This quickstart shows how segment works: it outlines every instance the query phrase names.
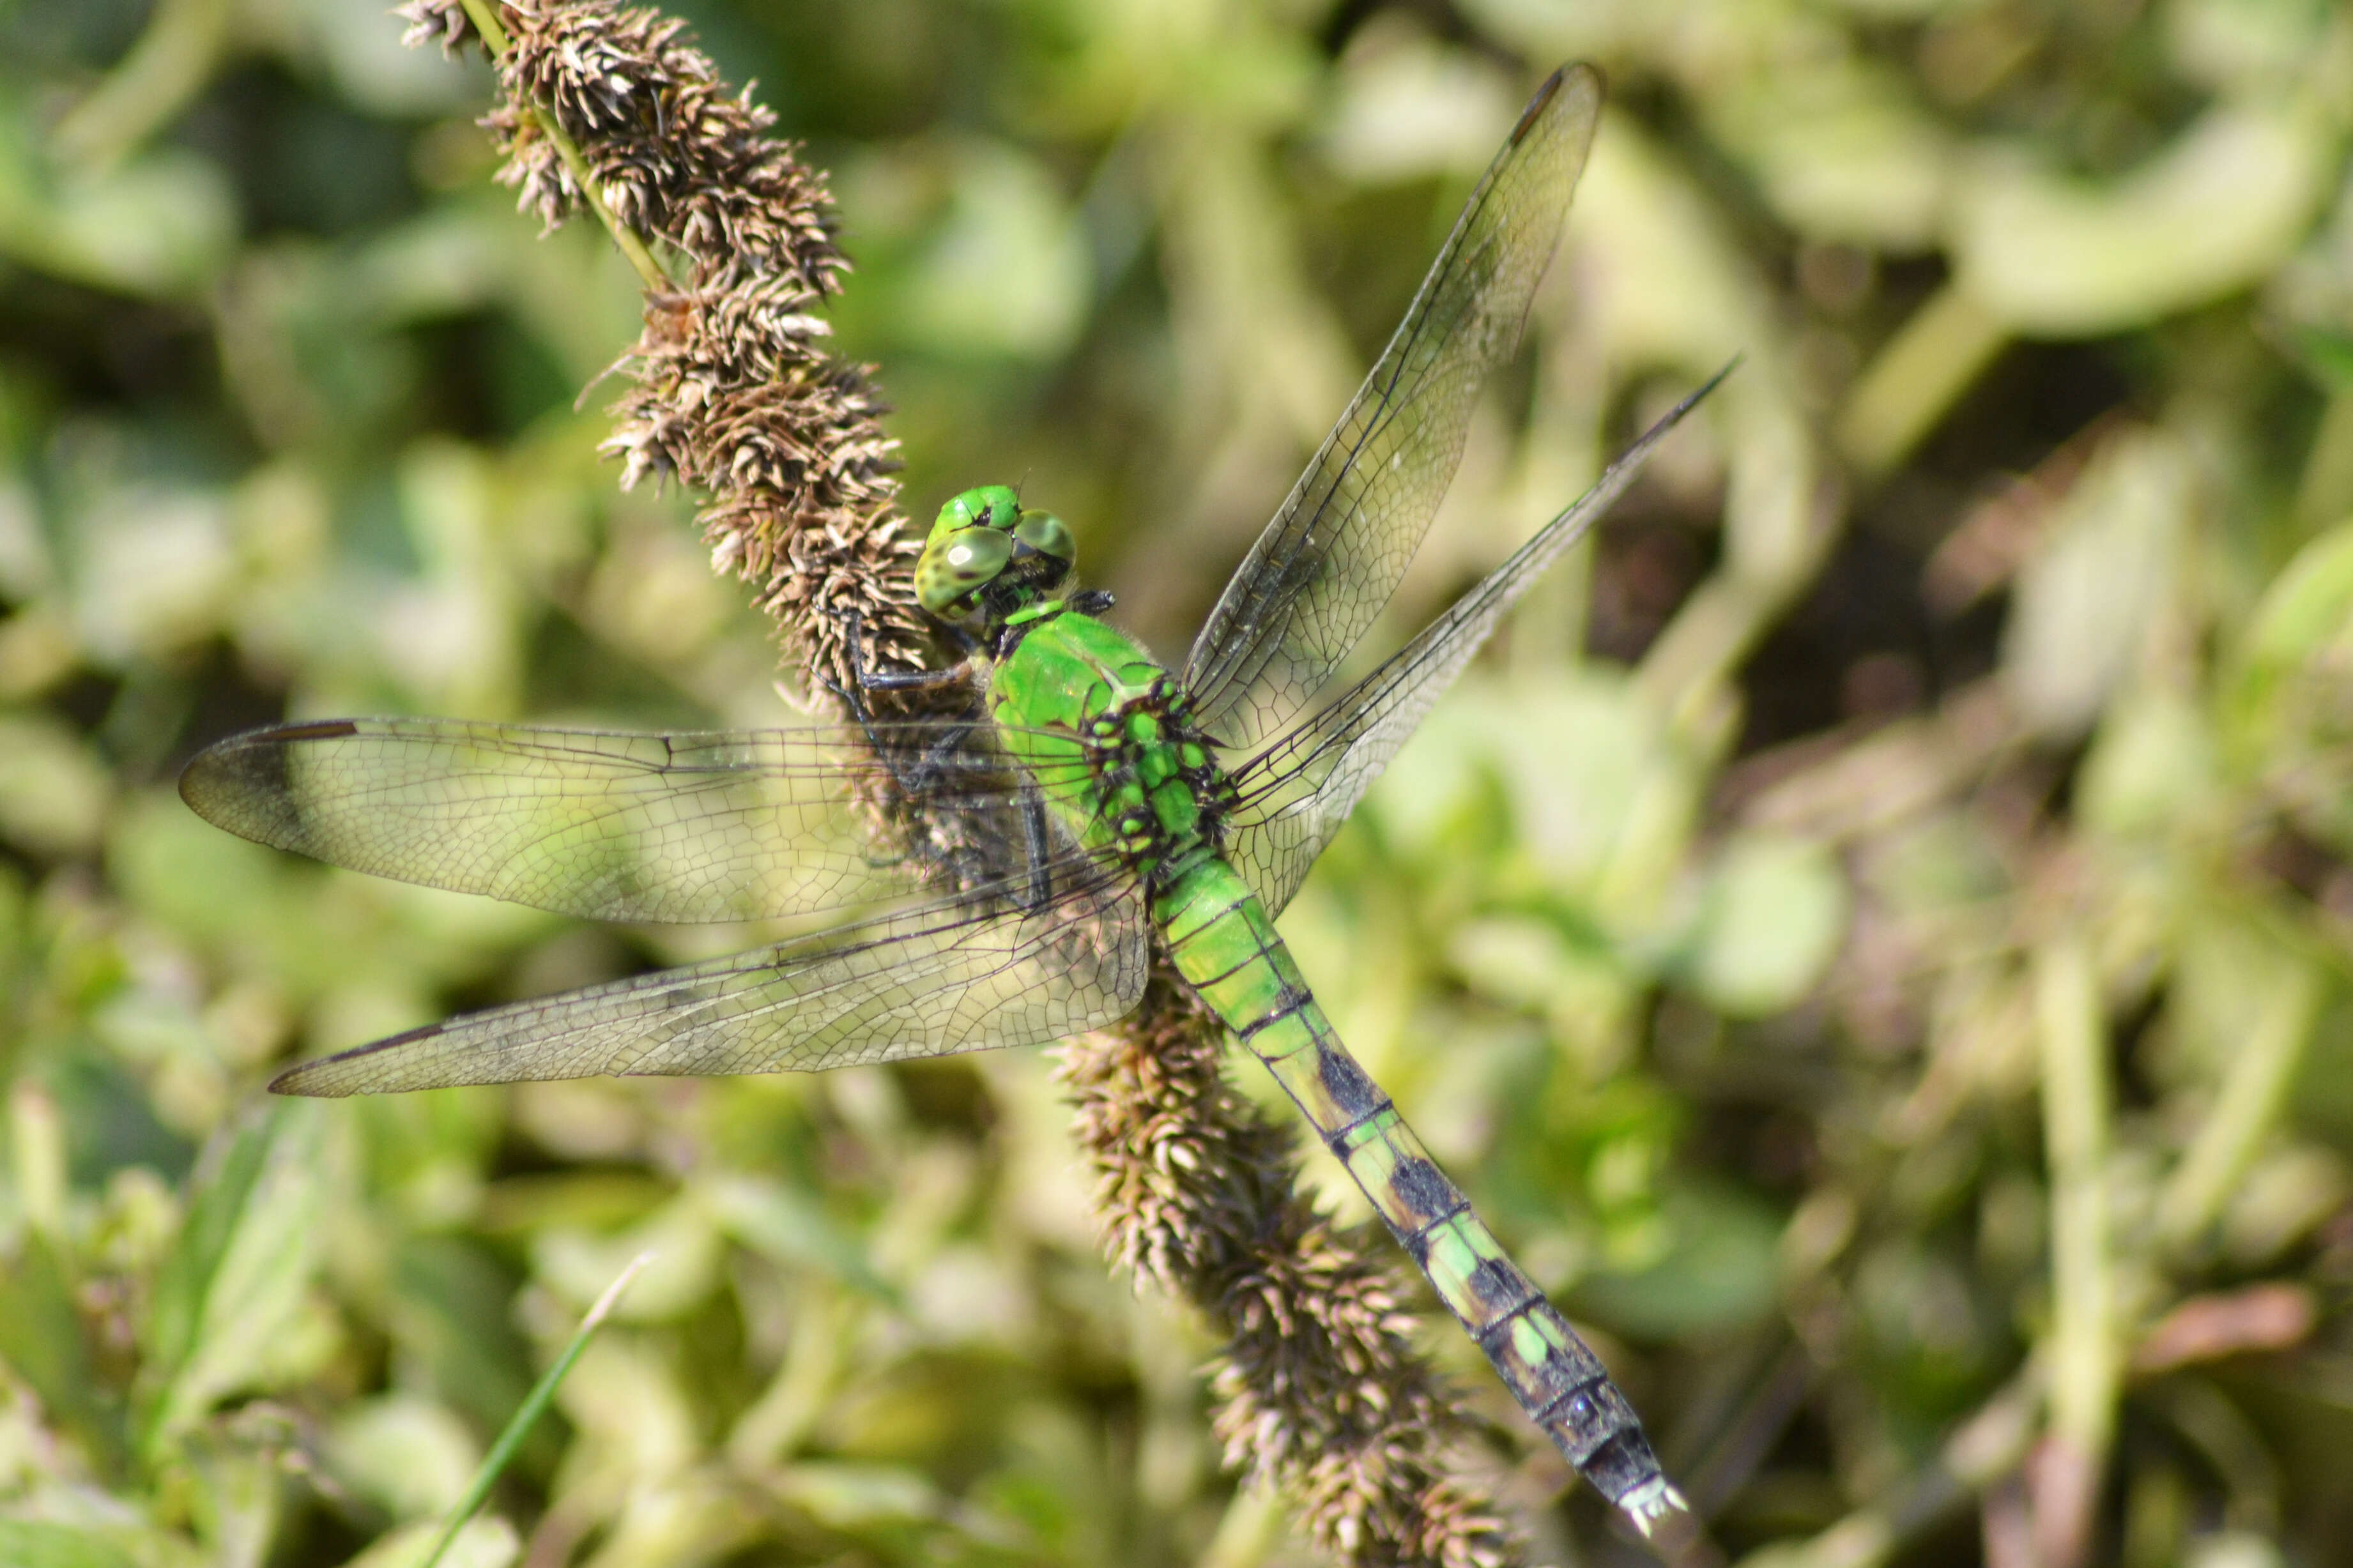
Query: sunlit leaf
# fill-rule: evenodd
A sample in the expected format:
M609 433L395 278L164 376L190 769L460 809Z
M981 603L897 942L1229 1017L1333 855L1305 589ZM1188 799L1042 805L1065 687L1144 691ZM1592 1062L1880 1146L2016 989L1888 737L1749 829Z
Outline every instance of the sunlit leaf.
M1954 240L1958 276L1971 293L2018 331L2079 337L2118 330L2246 288L2281 262L2303 233L2323 195L2331 162L2331 132L2309 107L2293 103L2216 107L2157 158L2109 189L2056 178L2009 152L1988 152L1961 187Z
M332 1350L332 1326L320 1321L309 1297L322 1244L329 1178L322 1166L329 1118L317 1107L298 1102L278 1106L239 1133L223 1157L219 1175L192 1208L182 1247L167 1268L168 1295L159 1290L157 1364L170 1370L148 1413L145 1439L152 1451L201 1417L214 1403L233 1393L262 1390L311 1374Z
M2053 517L2042 549L2021 574L2004 643L2004 672L2010 690L2028 722L2060 736L2080 733L2130 676L2168 609L2194 496L2194 477L2183 450L2165 436L2147 433L2121 435L2104 447Z
M1822 976L1844 933L1849 906L1845 882L1836 860L1816 845L1758 836L1744 836L1728 847L1706 882L1684 970L1690 983L1713 1006L1732 1016L1757 1016L1778 1012L1797 1004Z

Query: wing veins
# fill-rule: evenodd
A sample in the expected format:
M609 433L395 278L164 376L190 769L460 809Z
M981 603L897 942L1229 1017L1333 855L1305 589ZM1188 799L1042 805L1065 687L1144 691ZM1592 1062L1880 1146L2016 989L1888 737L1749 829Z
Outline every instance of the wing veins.
M1019 827L1024 800L1038 784L993 750L950 757L945 782L926 789L917 810L945 828L945 837L915 829L895 862L872 835L853 785L861 773L883 770L859 731L838 729L643 735L424 720L383 720L284 726L232 738L201 755L184 774L181 793L203 816L243 837L365 872L594 917L681 923L786 915L934 895L949 876L983 891L1082 874L1093 862L1064 834L1052 858L1033 865ZM885 739L917 746L944 734L987 736L964 725L900 725Z
M1524 591L1584 535L1632 481L1668 434L1730 374L1736 360L1694 390L1613 460L1591 488L1457 599L1403 648L1335 698L1315 715L1231 770L1238 802L1229 842L1233 858L1272 911L1284 906L1322 847ZM1287 847L1276 839L1282 827L1299 828L1304 836ZM1287 792L1313 776L1306 793L1287 798Z
M1130 889L1099 868L1095 876L1037 911L998 901L984 913L959 898L740 954L476 1013L294 1067L271 1086L285 1092L333 1094L564 1077L804 1069L1050 1040L1126 1011L1140 994L1144 973L1140 907ZM1090 919L1102 922L1092 963L1082 970L1055 967L1047 977L1071 981L1073 989L1039 1001L1032 987L988 1000L989 984L1044 954ZM813 980L809 987L756 999L760 987ZM872 954L897 958L887 967L860 966ZM714 1068L709 1058L730 1045L736 1054ZM763 1026L782 1019L790 1026L764 1036ZM996 1014L1016 1014L985 1036ZM881 1033L894 1026L903 1037L894 1045ZM849 942L828 942L845 932L863 932Z
M1408 409L1416 406L1437 378L1418 376L1412 389L1401 399L1396 390L1412 369L1417 339L1425 336L1438 318L1425 311L1409 314L1403 353L1398 354L1389 382L1371 405L1370 416L1331 479L1289 550L1270 560L1280 562L1271 579L1278 584L1287 578L1309 545L1314 542L1316 532L1356 471L1366 452ZM1306 597L1304 587L1282 598L1271 600L1243 626L1250 635L1242 640L1245 646L1259 641L1258 634L1272 626L1276 615L1286 630ZM1246 690L1283 649L1280 637L1263 642L1246 677L1213 668L1205 673L1205 685L1224 681L1229 690ZM1492 253L1500 237L1490 235L1470 260ZM1459 310L1445 323L1451 328L1464 313ZM1323 450L1311 462L1311 470L1322 460ZM1326 437L1325 452L1338 433ZM1357 411L1354 405L1347 412L1351 416ZM1344 516L1337 526L1346 526Z
M1205 728L1231 746L1263 741L1314 696L1388 600L1433 517L1461 452L1473 390L1508 353L1549 256L1591 139L1600 97L1598 75L1575 68L1555 75L1531 101L1510 142L1483 175L1389 345L1228 588L1189 654L1185 673ZM1366 461L1388 447L1392 467L1412 453L1418 460L1400 488L1380 493L1384 477ZM1397 435L1396 426L1433 395L1447 396L1436 414ZM1338 572L1342 545L1360 546ZM1471 321L1486 321L1493 331L1463 330ZM1360 523L1373 537L1355 540Z

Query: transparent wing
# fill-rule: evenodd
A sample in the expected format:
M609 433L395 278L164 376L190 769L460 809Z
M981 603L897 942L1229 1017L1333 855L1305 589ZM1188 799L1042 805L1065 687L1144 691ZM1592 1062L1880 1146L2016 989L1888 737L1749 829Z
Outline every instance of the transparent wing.
M385 719L291 724L237 736L200 753L182 774L181 795L201 816L238 836L363 872L593 918L678 922L739 921L859 906L949 880L970 889L1033 889L1029 903L1051 895L1057 879L1092 878L1094 866L1060 832L1041 836L1022 780L1009 776L987 748L986 727L935 723L659 735L571 731L433 719ZM903 769L925 768L915 855L894 862L882 854L859 784L881 778L877 747Z
M1560 557L1621 494L1668 433L1731 372L1730 364L1667 414L1614 461L1589 490L1460 598L1400 651L1295 730L1233 771L1240 799L1226 837L1226 854L1271 912L1282 910L1347 815L1526 587Z
M270 1085L276 1092L324 1096L605 1075L712 1075L815 1069L1049 1041L1112 1022L1134 1007L1145 985L1150 948L1141 894L1127 879L1103 873L1038 910L960 898L732 957L465 1016L289 1069Z
M1199 724L1223 744L1248 752L1275 735L1312 702L1395 591L1457 468L1472 405L1488 374L1512 353L1538 281L1550 258L1590 143L1603 90L1598 72L1579 65L1555 74L1538 92L1474 193L1383 355L1228 587L1194 644L1184 674Z

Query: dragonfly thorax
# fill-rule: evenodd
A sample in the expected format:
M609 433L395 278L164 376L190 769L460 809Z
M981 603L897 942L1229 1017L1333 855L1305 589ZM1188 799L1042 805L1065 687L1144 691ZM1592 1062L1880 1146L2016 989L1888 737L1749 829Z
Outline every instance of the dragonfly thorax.
M955 619L976 613L992 624L1053 594L1068 579L1075 559L1075 543L1067 527L1051 513L1022 508L1015 492L1007 486L985 486L961 492L942 507L913 572L918 603L934 615Z
M1192 725L1188 703L1164 672L1144 689L1092 718L1084 727L1082 742L1093 772L1092 808L1113 849L1148 883L1159 882L1188 865L1198 854L1221 852L1224 818L1233 804L1231 783L1214 761L1208 743Z
M1044 803L1088 848L1116 859L1149 883L1202 853L1219 853L1234 794L1209 742L1193 723L1189 700L1177 681L1126 634L1088 615L1059 605L1046 605L995 669L987 698L1003 750L1035 778Z

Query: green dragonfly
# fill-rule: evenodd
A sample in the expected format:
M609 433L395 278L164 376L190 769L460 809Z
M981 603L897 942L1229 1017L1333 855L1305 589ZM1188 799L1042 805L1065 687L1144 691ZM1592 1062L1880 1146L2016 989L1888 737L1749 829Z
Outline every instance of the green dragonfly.
M972 649L950 670L865 673L851 623L850 721L759 731L631 735L415 718L298 722L229 739L199 754L181 779L183 797L207 820L243 837L356 870L605 920L688 923L839 911L844 923L742 954L461 1016L290 1068L271 1088L329 1096L581 1076L809 1070L1049 1041L1116 1021L1138 1005L1156 951L1281 1082L1535 1420L1588 1479L1645 1530L1681 1507L1628 1401L1344 1047L1272 923L1365 790L1526 586L1584 532L1709 383L1617 459L1596 486L1370 675L1342 683L1335 672L1391 595L1452 477L1481 384L1512 353L1588 151L1601 97L1598 73L1569 67L1544 84L1475 191L1386 352L1225 592L1177 673L1098 616L1108 596L1073 592L1071 531L1003 486L967 490L944 506L913 575L915 599ZM876 718L872 693L915 685L965 689L962 717L917 722ZM878 815L898 851L878 849Z

